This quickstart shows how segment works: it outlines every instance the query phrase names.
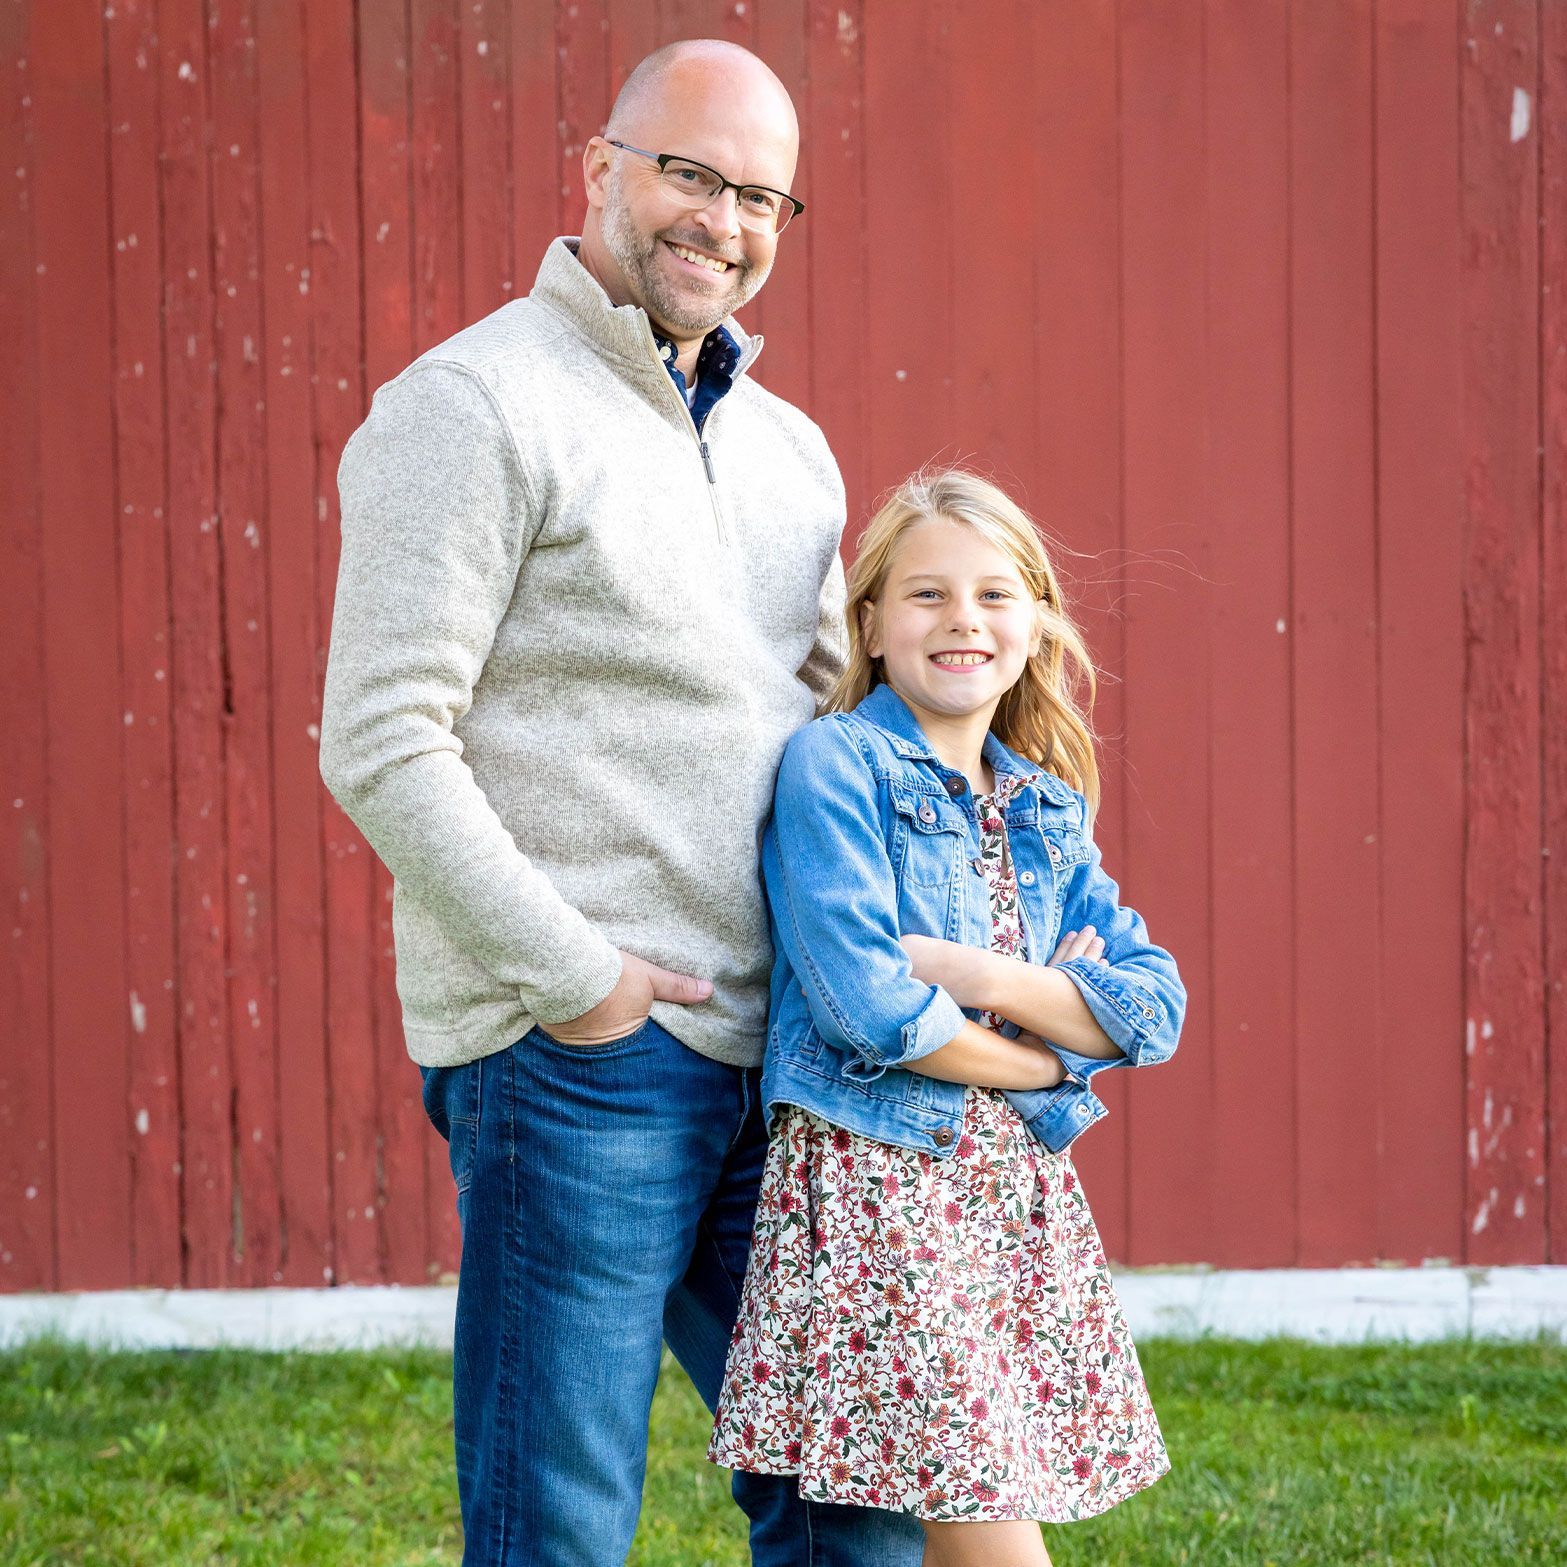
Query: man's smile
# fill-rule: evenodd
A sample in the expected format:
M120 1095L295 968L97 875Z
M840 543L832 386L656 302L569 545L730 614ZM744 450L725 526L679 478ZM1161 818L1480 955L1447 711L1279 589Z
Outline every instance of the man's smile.
M709 274L722 276L732 269L735 264L720 257L714 256L682 243L665 240L664 245L675 257L688 266Z

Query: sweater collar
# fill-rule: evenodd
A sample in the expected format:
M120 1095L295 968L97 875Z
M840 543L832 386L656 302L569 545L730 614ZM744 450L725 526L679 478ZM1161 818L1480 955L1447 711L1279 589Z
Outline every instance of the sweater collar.
M577 258L578 237L566 236L555 239L546 251L530 296L567 320L601 351L634 367L645 368L667 378L649 316L639 305L616 306ZM746 334L731 315L721 323L740 351L733 373L736 379L755 361L763 346L763 336Z

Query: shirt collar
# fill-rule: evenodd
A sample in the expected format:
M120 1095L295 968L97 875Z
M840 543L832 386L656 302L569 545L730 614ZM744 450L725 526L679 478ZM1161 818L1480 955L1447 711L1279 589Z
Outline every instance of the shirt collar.
M900 754L909 760L919 760L937 764L939 759L910 708L891 686L883 682L874 687L854 710L856 715L874 724L886 734ZM982 748L982 756L996 774L998 790L1005 778L1015 779L1009 790L1009 796L1027 784L1034 784L1052 803L1068 805L1073 797L1067 785L1037 764L1018 755L993 735L987 733Z
M646 365L651 373L655 361L646 351L654 335L649 317L638 305L615 306L598 283L577 258L578 237L562 236L553 241L545 252L530 297L565 319L602 351L635 366ZM747 334L731 316L717 330L722 330L739 352L732 373L736 378L752 365L763 348L763 336Z

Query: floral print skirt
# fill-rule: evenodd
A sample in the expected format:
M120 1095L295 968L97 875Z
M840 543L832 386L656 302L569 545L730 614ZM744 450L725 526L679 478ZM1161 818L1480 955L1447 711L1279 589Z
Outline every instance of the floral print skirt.
M1002 1094L969 1088L960 1140L948 1160L866 1139L794 1106L780 1111L764 1171L752 1253L708 1456L731 1469L798 1476L799 1494L808 1500L882 1507L936 1520L1076 1520L1097 1514L1162 1477L1169 1460L1091 1214L1067 1154L1053 1155L1032 1137Z

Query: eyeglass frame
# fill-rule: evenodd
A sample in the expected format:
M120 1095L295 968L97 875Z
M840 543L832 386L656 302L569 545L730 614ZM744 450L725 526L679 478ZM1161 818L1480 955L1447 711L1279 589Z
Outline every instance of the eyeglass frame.
M669 153L656 153L613 139L605 138L606 144L620 150L626 150L654 161L658 166L661 180L669 163L680 162L704 170L720 181L719 187L703 206L687 209L694 211L703 210L721 197L725 190L734 189L737 193L737 221L739 214L739 196L747 189L762 190L791 204L793 210L783 223L775 224L771 231L775 236L781 233L788 223L804 213L806 205L792 194L752 182L743 184L729 180L717 170L699 161L684 155ZM752 230L761 233L770 232L766 230Z

